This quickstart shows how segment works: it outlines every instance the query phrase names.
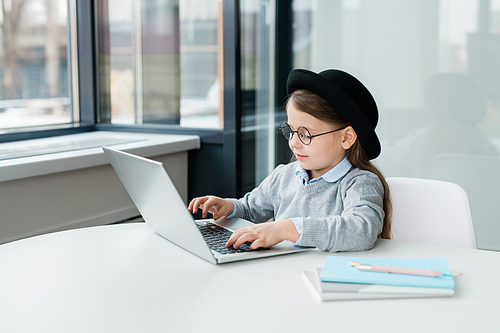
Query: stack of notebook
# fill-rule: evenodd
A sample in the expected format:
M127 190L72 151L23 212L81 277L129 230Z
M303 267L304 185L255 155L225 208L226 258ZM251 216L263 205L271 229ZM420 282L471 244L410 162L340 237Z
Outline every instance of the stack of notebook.
M322 301L337 300L404 298L433 297L446 297L453 296L455 284L450 272L446 258L406 259L393 259L346 257L328 256L323 267L313 271L305 271L304 274ZM357 268L353 263L358 263L366 265L372 265L429 270L445 273L437 277L422 276L416 275L386 273L362 270Z

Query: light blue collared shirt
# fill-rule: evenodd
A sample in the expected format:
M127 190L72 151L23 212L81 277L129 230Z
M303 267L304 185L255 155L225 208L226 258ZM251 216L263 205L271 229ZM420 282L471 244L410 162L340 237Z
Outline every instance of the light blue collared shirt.
M304 186L311 184L321 179L325 180L332 183L337 181L341 178L350 170L352 166L346 156L342 161L335 166L323 175L317 178L309 180L309 176L306 170L299 166L298 166L295 175L301 177ZM294 245L299 245L301 244L303 228L303 217L290 218L295 225L295 226L300 236Z
M296 175L301 177L304 185L313 183L317 181L322 178L328 182L335 182L341 178L349 171L352 166L348 160L346 156L344 159L331 169L323 175L317 178L309 180L309 176L306 170L299 165L296 170Z

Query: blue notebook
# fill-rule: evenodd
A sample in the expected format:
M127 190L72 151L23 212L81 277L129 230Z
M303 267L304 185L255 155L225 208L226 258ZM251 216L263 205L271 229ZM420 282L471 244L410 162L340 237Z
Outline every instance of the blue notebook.
M404 259L363 258L357 257L344 257L328 256L321 273L321 281L326 282L335 282L365 284L389 285L398 286L421 287L444 288L454 289L455 284L452 276L429 277L398 274L392 274L359 270L349 264L352 261L364 264L378 265L399 267L423 269L434 270L441 272L449 272L449 266L446 258Z

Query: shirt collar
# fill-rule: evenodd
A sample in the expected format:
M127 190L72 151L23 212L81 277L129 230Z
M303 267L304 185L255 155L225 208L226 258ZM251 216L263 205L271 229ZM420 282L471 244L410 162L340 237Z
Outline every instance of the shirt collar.
M350 170L352 166L348 160L346 156L342 161L335 166L323 175L317 178L310 180L307 171L298 165L295 174L302 178L304 184L308 183L312 183L322 178L328 182L335 182L341 178Z

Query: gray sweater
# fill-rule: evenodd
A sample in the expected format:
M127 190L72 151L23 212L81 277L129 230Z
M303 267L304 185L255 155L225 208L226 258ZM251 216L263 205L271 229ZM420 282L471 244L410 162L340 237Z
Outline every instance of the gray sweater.
M236 217L240 217L256 223L266 222L271 219L278 220L297 218L303 218L303 229L301 246L314 247L332 252L347 251L359 251L371 249L374 245L378 235L382 230L384 214L383 208L383 186L378 176L368 171L352 168L341 178L335 182L328 182L322 178L315 182L304 185L301 177L296 175L297 161L289 164L279 166L256 188L238 200L233 200L236 207Z

